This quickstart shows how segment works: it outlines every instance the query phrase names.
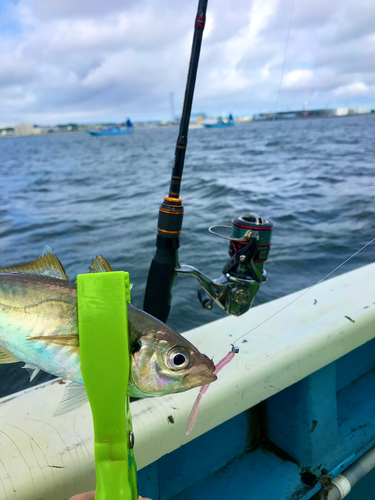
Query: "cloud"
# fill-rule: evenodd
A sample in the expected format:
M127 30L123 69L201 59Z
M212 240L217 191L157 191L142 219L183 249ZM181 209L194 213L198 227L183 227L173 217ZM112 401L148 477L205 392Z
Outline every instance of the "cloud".
M134 119L161 119L170 117L169 94L174 91L176 109L182 106L196 10L195 2L156 1L91 0L52 2L41 0L19 0L16 4L9 0L0 16L0 99L3 123L13 124L20 121L43 122L82 120L101 121L120 119L129 115ZM217 114L226 109L237 115L276 109L302 108L305 100L310 100L310 107L345 106L349 98L351 105L374 105L375 69L371 63L375 49L375 3L367 0L306 0L292 4L292 0L236 0L235 9L231 0L218 0L208 5L208 20L202 46L193 110ZM284 70L280 93L279 88L283 66Z
M309 88L313 85L314 79L314 72L309 69L297 69L291 71L286 74L283 80L283 88L290 89L302 89Z
M124 2L121 0L110 0L105 2L94 0L75 0L53 1L51 2L43 0L29 0L23 3L24 8L28 8L38 20L49 22L58 19L68 19L94 17L99 18L111 14L115 14L122 11ZM127 7L133 8L138 3L134 0L127 0Z
M333 95L337 97L345 96L355 96L368 93L369 89L367 85L362 82L355 82L349 85L343 86L342 86L338 88L333 91Z

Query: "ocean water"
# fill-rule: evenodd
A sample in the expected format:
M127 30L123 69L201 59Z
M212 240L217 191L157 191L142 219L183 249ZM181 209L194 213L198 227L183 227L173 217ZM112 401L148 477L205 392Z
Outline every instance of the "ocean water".
M315 283L375 236L375 115L356 117L246 123L227 129L199 129L190 131L181 191L185 210L179 262L194 265L214 279L219 277L228 257L228 243L207 233L209 225L229 224L232 218L252 210L275 224L270 255L266 267L269 279L258 292L254 305L271 300ZM70 278L74 280L77 274L86 272L94 257L102 253L116 270L129 271L132 284L132 302L141 308L150 263L154 253L158 208L168 190L178 129L173 127L139 130L129 136L97 137L79 134L0 139L0 267L30 262L42 254L45 245L49 245L63 264ZM193 277L179 276L174 287L172 310L167 324L181 332L222 317L226 314L216 307L211 311L204 310L197 298L198 284ZM27 372L16 365L0 366L0 396L29 387ZM375 241L338 271L345 272L374 261ZM32 384L37 384L49 378L40 373Z

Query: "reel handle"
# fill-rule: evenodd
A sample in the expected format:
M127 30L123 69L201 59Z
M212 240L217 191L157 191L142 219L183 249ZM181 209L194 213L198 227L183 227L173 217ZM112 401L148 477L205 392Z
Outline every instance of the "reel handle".
M213 300L212 298L202 286L200 289L198 289L197 295L199 300L201 303L204 309L211 310L213 306Z

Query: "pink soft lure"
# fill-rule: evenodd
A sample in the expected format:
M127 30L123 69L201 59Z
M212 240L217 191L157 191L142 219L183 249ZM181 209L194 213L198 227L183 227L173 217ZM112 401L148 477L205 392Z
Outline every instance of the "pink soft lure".
M186 435L189 435L195 423L197 416L199 408L200 400L201 402L202 397L208 389L211 384L208 384L201 386L199 393L194 403L189 419L186 432ZM215 369L214 374L216 375L234 358L235 354L239 352L238 348L232 345L232 350L223 358L215 365Z

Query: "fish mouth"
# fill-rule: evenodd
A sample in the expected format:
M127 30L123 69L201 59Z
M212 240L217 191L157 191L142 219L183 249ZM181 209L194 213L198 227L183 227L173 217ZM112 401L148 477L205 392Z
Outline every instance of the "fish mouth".
M211 374L207 374L200 377L202 384L200 385L204 385L209 384L217 380L217 375L213 374L215 373L209 373Z
M206 367L203 371L201 367L201 369L194 372L185 376L187 380L189 388L193 388L209 384L217 380L217 376L214 372L215 368L214 364L212 362L212 366Z

